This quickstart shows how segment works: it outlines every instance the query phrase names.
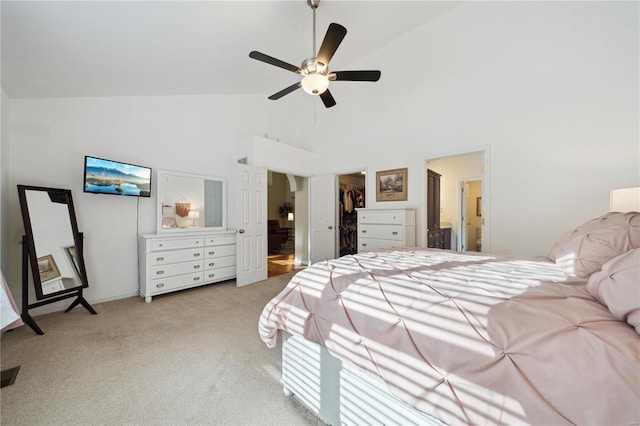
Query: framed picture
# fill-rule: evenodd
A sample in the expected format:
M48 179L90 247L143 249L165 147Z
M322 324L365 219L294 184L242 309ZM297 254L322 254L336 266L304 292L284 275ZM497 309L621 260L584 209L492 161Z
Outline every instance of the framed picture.
M41 282L42 283L55 279L61 276L60 272L54 260L53 255L49 254L38 258L37 260L39 273Z
M476 216L480 217L481 215L482 217L482 197L477 197L476 200Z
M408 170L406 167L401 169L389 170L376 172L376 180L377 184L376 195L376 201L407 201Z

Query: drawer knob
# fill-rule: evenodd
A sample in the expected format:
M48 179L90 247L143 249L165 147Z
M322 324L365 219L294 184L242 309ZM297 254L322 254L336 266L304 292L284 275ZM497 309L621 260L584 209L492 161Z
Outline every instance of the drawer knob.
M215 253L215 251L211 251L210 250L209 255L214 255Z
M164 257L159 257L158 256L157 261L163 261L164 259Z
M161 243L159 243L159 247L163 247L163 244Z
M200 277L194 277L193 280L196 281L200 280Z
M368 231L365 229L361 231L363 232L361 233L365 233Z
M215 277L215 274L213 273L211 274L209 274L209 278L211 278Z
M398 233L399 232L396 231L392 232L392 235L398 235Z
M362 243L362 246L365 247L368 245L366 243Z
M200 253L194 253L194 257L199 257L200 255Z
M157 275L161 275L165 273L164 272L162 269L161 271L157 271L156 273Z
M194 269L199 269L200 267L200 265L194 265Z
M215 264L215 262L211 262L210 264L209 262L209 266L214 266Z
M156 285L157 288L161 288L164 287L164 283L160 283Z

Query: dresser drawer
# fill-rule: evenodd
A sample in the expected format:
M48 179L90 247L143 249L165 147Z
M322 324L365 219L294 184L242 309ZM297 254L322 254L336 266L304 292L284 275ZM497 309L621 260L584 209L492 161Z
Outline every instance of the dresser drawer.
M162 265L151 267L150 275L151 279L161 278L165 276L168 277L190 273L202 271L204 267L202 260L197 261L185 262Z
M232 256L230 255L236 256L236 245L234 244L232 245L226 245L218 246L206 247L204 251L205 253L205 259L208 259L217 257Z
M369 210L371 211L363 210L358 210L358 224L372 223L381 224L400 224L411 225L415 224L415 212L411 210Z
M402 241L396 241L384 239L366 238L360 238L358 242L358 252L360 253L375 250L392 248L397 247L402 247Z
M180 249L184 248L202 247L205 239L202 237L191 237L187 238L158 239L151 242L151 251L164 250Z
M205 238L205 245L210 246L230 244L236 244L236 238L235 234L233 235L207 235Z
M395 241L402 241L404 238L404 227L400 225L377 225L363 224L358 226L360 238L368 238L385 239Z
M235 277L236 271L236 266L231 266L229 267L219 268L205 271L204 276L205 282L214 281L219 281L221 280Z
M165 278L151 279L150 294L152 295L166 292L181 288L192 287L201 284L205 281L203 272L197 272L199 273L194 273Z
M229 256L213 258L205 260L204 264L205 270L207 270L225 267L234 266L236 265L236 255L232 256Z
M204 258L204 252L203 248L196 248L194 249L190 249L161 252L156 252L148 254L149 262L150 266L155 266L173 263L183 262L187 262L202 259Z

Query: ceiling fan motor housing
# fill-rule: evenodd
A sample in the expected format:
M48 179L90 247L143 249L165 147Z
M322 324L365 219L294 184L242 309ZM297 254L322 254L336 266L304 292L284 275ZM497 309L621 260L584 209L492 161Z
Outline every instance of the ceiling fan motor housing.
M319 74L326 75L328 71L328 67L324 63L317 61L317 57L312 57L314 58L309 58L304 61L303 62L300 68L302 75Z

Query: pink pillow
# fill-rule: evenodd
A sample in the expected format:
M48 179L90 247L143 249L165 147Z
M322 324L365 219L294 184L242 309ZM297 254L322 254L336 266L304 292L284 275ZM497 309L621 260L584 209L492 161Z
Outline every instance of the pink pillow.
M611 313L618 319L626 322L635 328L640 335L640 248L636 248L611 260L603 265L602 270L592 275L589 280L586 288L589 293L608 308Z
M640 247L640 213L636 212L623 213L617 212L610 212L598 218L591 220L560 237L553 247L550 253L550 258L562 267L567 274L579 277L588 277L595 272L600 270L603 264L617 256L626 252L631 249Z

